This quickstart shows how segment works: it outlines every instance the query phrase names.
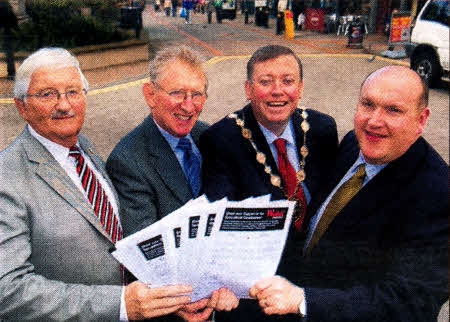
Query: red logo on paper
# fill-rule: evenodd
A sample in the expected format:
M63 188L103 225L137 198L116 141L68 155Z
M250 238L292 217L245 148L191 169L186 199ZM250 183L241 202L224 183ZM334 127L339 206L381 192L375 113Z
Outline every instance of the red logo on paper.
M273 209L268 209L267 214L268 217L281 217L283 216L283 212L279 211L271 210Z

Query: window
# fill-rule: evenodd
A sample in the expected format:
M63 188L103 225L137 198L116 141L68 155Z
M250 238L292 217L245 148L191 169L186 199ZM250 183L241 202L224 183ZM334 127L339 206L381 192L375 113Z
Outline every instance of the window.
M427 20L437 22L448 26L449 24L448 20L449 16L448 11L448 5L449 1L432 1L434 2L430 2L428 6L425 10L422 16L422 20Z

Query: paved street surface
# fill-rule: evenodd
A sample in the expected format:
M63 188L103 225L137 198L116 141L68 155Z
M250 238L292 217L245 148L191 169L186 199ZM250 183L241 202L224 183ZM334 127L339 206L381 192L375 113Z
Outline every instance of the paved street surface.
M346 37L333 34L320 34L313 32L296 32L294 40L287 40L282 36L275 35L274 20L270 20L271 29L257 27L253 24L245 25L241 14L234 21L224 20L224 24L207 24L205 15L197 14L193 15L193 23L188 25L180 18L167 17L161 12L154 12L148 5L143 15L145 28L149 35L151 47L155 48L175 44L183 44L192 47L205 56L210 85L207 99L201 119L210 123L214 123L232 111L239 109L246 103L243 86L245 75L245 65L249 57L258 47L268 44L280 44L288 46L296 52L304 63L304 96L300 103L307 107L317 109L336 118L340 138L352 128L352 117L358 94L360 83L368 73L380 67L391 64L409 65L406 59L393 61L368 54L369 49L376 53L386 49L383 38L379 35L370 35L365 41L364 49L346 49ZM93 140L105 160L120 138L140 123L149 112L141 93L141 85L145 78L147 46L135 46L128 49L122 49L77 55L91 85L88 101L88 109L83 132ZM445 84L444 88L431 90L430 97L431 114L424 135L448 163L449 159L449 146L448 91ZM11 83L3 79L0 83L0 137L0 149L4 148L21 132L24 124L14 107L6 98L11 96Z

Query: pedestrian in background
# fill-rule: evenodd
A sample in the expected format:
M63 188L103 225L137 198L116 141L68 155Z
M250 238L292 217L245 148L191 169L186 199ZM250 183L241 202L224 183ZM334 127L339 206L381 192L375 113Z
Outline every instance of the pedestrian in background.
M176 0L171 0L172 8L172 17L177 17L177 11L178 1Z
M167 17L170 17L171 4L171 0L164 0L164 9Z
M3 31L2 43L2 47L6 57L7 67L7 79L14 80L15 74L14 54L16 38L14 30L18 30L18 23L17 18L10 5L8 1L2 0L0 3L0 31Z
M183 8L185 11L185 22L186 24L190 24L191 22L191 13L193 6L193 1L191 0L184 0L182 3Z

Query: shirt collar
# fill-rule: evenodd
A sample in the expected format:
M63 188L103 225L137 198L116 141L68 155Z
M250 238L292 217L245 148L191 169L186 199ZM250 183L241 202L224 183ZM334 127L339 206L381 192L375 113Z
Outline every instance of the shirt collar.
M293 119L289 118L289 121L282 134L278 137L270 131L263 126L263 125L258 122L258 124L269 145L273 143L275 140L280 138L284 139L287 143L288 144L295 145L292 126L292 120Z
M175 137L167 132L155 122L156 125L158 129L162 135L166 140L170 146L173 152L176 148L180 139L180 138ZM193 142L190 132L189 134L185 136L192 144Z
M54 157L58 159L58 157L63 158L67 158L69 154L69 148L65 147L54 142L46 138L39 134L28 124L28 129L31 135L39 141ZM78 144L78 140L76 144L77 146Z
M372 164L368 164L364 159L362 154L360 150L360 152L358 158L352 167L352 171L356 171L357 167L362 164L365 164L365 170L367 179L370 180L384 168L388 165L387 164L377 165Z

